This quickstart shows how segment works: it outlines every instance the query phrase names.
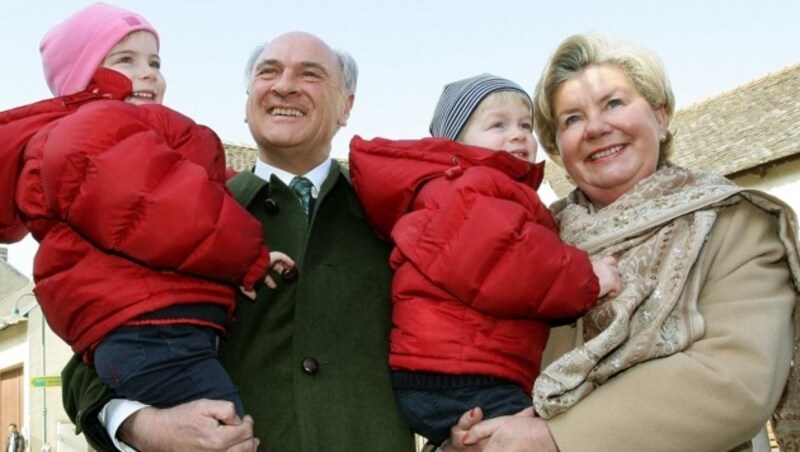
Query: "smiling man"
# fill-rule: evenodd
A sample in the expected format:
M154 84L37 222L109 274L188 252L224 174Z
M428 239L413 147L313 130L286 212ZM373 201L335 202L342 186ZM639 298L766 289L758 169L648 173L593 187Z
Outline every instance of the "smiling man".
M357 75L356 62L345 53L332 50L325 42L308 33L294 32L279 37L256 51L248 66L247 121L260 153L253 172L243 172L231 180L229 184L238 201L263 223L267 246L293 256L301 275L298 280L281 284L276 290L259 290L256 302L238 302L236 321L227 340L220 343L220 358L236 384L251 417L237 418L230 403L205 400L165 409L140 408L115 430L120 422L114 412L127 402L112 401L101 415L112 434L141 450L254 450L260 440L263 450L413 450L413 440L395 405L388 366L388 337L390 322L390 279L387 244L378 239L366 222L344 169L330 157L331 142L338 129L346 124L354 99ZM65 404L78 425L100 451L113 447L98 419L98 411L110 401L109 391L99 386L91 371L74 360L64 370Z

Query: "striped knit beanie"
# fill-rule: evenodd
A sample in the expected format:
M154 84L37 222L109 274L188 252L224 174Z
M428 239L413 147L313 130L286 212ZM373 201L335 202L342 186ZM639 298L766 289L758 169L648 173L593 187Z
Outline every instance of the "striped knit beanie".
M499 91L516 91L522 93L530 100L530 96L517 84L509 80L485 73L480 75L457 81L445 85L436 107L432 121L429 129L432 136L455 140L459 135L472 114L482 100L490 94Z

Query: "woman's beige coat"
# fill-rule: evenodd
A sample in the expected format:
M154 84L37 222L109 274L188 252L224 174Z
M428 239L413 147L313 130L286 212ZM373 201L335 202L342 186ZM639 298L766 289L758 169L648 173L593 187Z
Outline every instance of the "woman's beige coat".
M793 339L792 314L797 295L791 284L784 246L779 242L776 222L771 216L745 201L722 210L694 271L705 271L707 276L699 293L698 307L706 325L706 334L682 352L638 365L614 377L566 412L547 422L560 451L706 451L747 450L749 440L756 435L776 406L789 371ZM545 354L545 364L579 344L581 327L573 325L553 330Z

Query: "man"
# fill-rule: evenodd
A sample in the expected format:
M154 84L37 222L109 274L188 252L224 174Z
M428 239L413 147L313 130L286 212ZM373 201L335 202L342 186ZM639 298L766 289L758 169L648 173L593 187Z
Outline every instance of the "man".
M8 436L6 440L5 452L23 452L25 448L25 441L16 424L11 423L8 428Z
M246 118L260 154L254 172L240 173L229 184L240 203L264 223L265 240L271 249L284 251L294 259L301 274L295 282L284 282L275 291L261 290L255 303L241 301L237 308L237 321L220 348L220 358L239 387L246 411L253 416L239 419L228 402L202 400L167 409L141 408L123 422L117 437L141 450L225 450L237 444L237 450L252 450L261 442L265 450L413 450L412 438L398 412L392 392L388 366L388 335L390 320L388 246L377 239L365 221L358 202L343 170L330 157L332 137L347 121L354 99L357 71L354 61L344 53L334 51L316 36L295 31L276 38L250 60ZM64 406L95 447L104 451L114 447L98 421L98 412L112 396L89 370L74 359L64 370ZM292 188L294 176L305 176L312 184L298 189L306 202L308 215ZM112 430L117 422L104 409L103 417Z

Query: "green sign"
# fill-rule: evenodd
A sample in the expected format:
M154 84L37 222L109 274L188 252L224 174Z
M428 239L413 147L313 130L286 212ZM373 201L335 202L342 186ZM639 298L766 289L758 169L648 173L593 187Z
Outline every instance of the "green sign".
M31 383L32 387L40 388L45 387L61 386L61 376L38 376L31 379Z

